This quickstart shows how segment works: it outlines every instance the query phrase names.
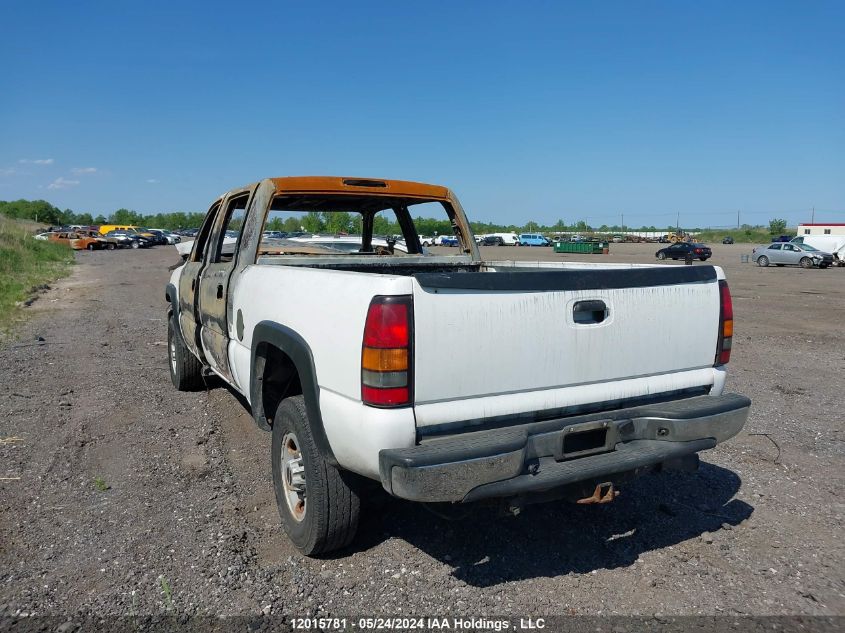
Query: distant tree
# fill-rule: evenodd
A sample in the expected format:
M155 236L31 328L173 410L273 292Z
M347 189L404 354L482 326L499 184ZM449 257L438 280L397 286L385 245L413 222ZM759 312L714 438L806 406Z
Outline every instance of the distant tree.
M578 220L580 221L576 222L575 227L574 227L576 231L588 231L589 227L585 220Z
M787 220L777 218L770 220L769 225L769 230L770 234L774 235L778 235L784 233L787 227Z
M291 216L284 219L282 226L282 230L289 233L303 230L301 218L295 216Z
M143 215L137 212L122 208L115 211L110 217L111 223L116 224L139 225L143 225L145 219Z
M325 225L320 213L316 212L308 212L302 219L302 225L307 232L318 233L325 230Z
M349 212L341 211L335 212L326 212L322 213L322 219L327 231L332 234L349 233L352 226L352 217Z

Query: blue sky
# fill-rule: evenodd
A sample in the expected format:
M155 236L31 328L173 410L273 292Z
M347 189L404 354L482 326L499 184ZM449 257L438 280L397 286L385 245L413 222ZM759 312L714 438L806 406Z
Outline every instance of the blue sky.
M471 219L512 222L586 219L589 223L671 224L680 212L681 225L731 225L741 209L741 222L766 223L772 216L807 222L814 205L816 221L845 221L845 2L536 2L314 3L40 2L5 0L0 7L3 95L0 99L0 199L44 198L63 208L106 214L121 206L141 211L202 210L222 191L268 176L329 174L399 178L446 184L456 190Z

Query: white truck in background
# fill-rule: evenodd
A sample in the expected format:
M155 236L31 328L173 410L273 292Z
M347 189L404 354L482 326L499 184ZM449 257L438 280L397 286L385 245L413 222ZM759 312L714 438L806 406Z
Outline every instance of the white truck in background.
M424 503L459 504L493 499L514 510L532 501L562 498L588 503L611 502L627 477L667 469L697 467L697 454L737 434L747 419L750 402L745 396L723 393L733 331L731 296L721 268L707 265L693 266L482 261L465 214L453 193L446 188L410 182L353 178L272 178L223 194L212 205L185 263L175 270L165 291L169 306L168 347L172 382L179 390L198 388L205 372L218 375L247 399L258 427L272 432L271 469L283 529L301 553L312 555L344 547L354 538L362 503L373 481L395 496ZM269 215L344 212L361 217L361 247L353 251L262 236ZM454 255L433 255L421 245L410 210L434 206L447 214L460 245ZM402 230L406 251L373 244L374 217L391 211ZM653 339L675 343L671 353L655 354ZM235 248L225 248L227 232L239 231ZM495 358L477 351L496 346Z
M835 266L845 266L845 235L800 235L790 240L793 243L806 244L820 251L833 255Z

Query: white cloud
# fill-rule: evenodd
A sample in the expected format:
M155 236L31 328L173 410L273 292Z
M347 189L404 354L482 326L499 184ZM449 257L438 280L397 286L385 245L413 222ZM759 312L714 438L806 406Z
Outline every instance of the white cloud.
M151 179L147 179L146 182L151 184L155 184L159 182L159 180L152 178Z
M97 173L98 169L95 167L78 167L76 168L72 168L71 171L74 175L79 175L92 174Z
M55 162L53 158L48 158L46 159L21 159L17 162L23 164L52 165Z
M14 175L18 173L18 170L14 168L0 168L0 176L10 176Z
M47 188L52 190L55 189L63 189L75 186L79 184L79 180L70 180L60 177L49 184Z

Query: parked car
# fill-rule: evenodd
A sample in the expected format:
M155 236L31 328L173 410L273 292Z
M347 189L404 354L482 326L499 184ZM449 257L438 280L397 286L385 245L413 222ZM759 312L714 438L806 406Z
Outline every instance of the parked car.
M117 240L102 235L96 230L87 230L76 231L77 233L96 240L101 243L101 249L113 250L120 246Z
M823 269L832 265L834 261L833 255L818 250L807 244L775 242L771 244L755 247L752 252L752 258L759 266L764 267L773 264L777 266L796 265L806 268L818 267Z
M723 238L722 243L723 244L734 244L734 238L731 236L727 236Z
M147 231L163 239L165 241L158 240L159 243L164 244L172 245L181 242L181 237L167 230L161 229L152 229L152 228Z
M525 233L519 235L519 244L525 246L551 246L551 241L541 234L533 233Z
M105 237L114 239L122 245L133 249L144 248L148 248L154 245L152 241L138 233L133 231L123 230L113 230L106 233Z
M50 241L67 244L74 250L98 250L106 248L105 242L102 242L95 238L89 237L83 234L74 232L53 232L46 238Z
M505 246L505 241L501 236L497 235L489 235L484 237L479 241L479 245L486 246Z
M453 236L440 236L438 239L438 245L443 246L454 247L458 246L458 241L457 237Z
M281 231L276 231L270 230L272 231L264 231L261 236L265 239L282 239L288 237L288 233Z
M672 260L685 259L690 252L694 258L705 261L712 256L712 250L704 244L692 242L678 242L668 247L661 249L656 252L657 259L664 260L670 257Z
M419 183L321 177L267 179L226 193L211 207L191 258L173 271L166 288L168 332L166 357L173 385L180 390L202 389L204 375L215 373L248 402L257 427L272 433L269 467L282 526L294 546L305 555L321 555L349 545L366 510L361 507L376 486L394 496L416 502L457 505L492 499L515 512L529 502L565 497L588 504L614 501L617 485L634 475L697 467L699 454L736 435L745 425L751 404L745 396L723 392L732 343L733 313L729 288L720 267L613 265L546 262L483 262L464 211L450 189ZM410 254L320 252L263 252L260 232L269 214L280 207L365 216L375 209L391 209L409 245ZM419 246L412 219L413 205L437 202L456 228L461 249L452 257L427 256ZM224 227L234 209L246 209L234 258L223 256ZM655 340L684 340L673 353L654 354ZM489 354L478 354L493 342L506 363L490 363ZM372 223L363 222L365 244L372 236ZM537 341L551 363L537 361ZM449 350L449 371L443 371L443 350Z

